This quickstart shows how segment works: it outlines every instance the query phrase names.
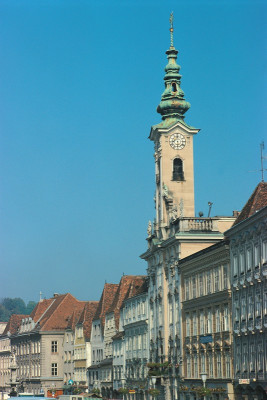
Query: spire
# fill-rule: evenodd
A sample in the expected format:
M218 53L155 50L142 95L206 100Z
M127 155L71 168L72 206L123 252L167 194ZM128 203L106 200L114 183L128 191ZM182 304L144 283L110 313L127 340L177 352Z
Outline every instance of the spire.
M173 11L170 16L170 48L166 52L168 60L168 64L165 68L166 73L164 78L165 84L165 89L162 95L160 103L156 111L161 114L163 120L169 118L173 118L179 120L183 120L185 112L190 108L190 104L184 98L184 93L180 87L181 79L180 73L179 75L180 67L176 62L178 52L175 48L173 44Z

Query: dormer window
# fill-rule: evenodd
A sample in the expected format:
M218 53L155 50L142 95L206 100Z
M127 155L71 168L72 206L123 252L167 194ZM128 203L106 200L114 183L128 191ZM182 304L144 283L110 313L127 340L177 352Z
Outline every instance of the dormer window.
M184 181L183 163L183 161L179 158L175 158L173 161L173 180L176 181Z
M174 81L172 84L172 90L173 92L177 92L177 85Z

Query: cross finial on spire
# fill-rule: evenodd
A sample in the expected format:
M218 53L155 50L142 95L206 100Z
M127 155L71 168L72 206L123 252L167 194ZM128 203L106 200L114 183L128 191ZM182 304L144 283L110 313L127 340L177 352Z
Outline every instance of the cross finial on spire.
M174 17L173 16L173 12L171 12L169 22L170 20L170 29L171 37L170 44L172 48L173 46L173 21Z

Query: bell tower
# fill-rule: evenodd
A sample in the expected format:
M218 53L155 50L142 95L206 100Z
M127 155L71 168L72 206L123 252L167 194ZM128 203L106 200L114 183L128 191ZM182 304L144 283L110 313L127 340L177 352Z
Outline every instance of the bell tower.
M193 159L193 137L200 130L187 125L184 121L184 115L190 107L190 103L185 100L183 91L180 86L181 82L180 67L176 62L178 52L173 45L173 14L171 14L170 21L170 31L171 35L170 48L166 51L168 63L165 69L164 83L165 87L160 103L157 108L157 112L161 114L162 118L162 122L152 127L149 138L154 142L155 150L155 181L156 185L155 196L155 206L156 210L155 231L161 231L161 228L168 227L173 219L181 217L195 217L194 204L194 182Z

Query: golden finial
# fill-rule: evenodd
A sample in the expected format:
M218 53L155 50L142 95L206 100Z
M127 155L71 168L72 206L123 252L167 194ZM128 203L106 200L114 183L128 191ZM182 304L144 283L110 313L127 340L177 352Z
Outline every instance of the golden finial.
M173 46L173 21L174 17L173 16L173 12L171 12L169 22L170 20L170 28L171 38L171 42L170 44L172 48Z

